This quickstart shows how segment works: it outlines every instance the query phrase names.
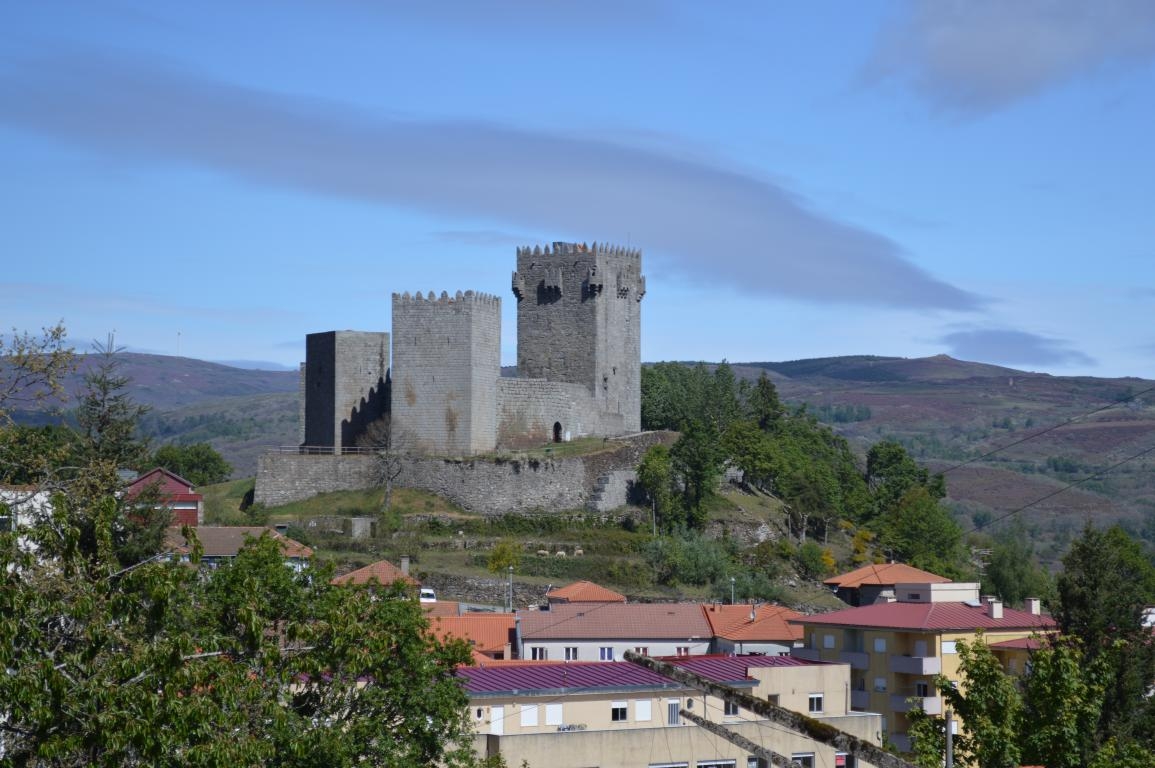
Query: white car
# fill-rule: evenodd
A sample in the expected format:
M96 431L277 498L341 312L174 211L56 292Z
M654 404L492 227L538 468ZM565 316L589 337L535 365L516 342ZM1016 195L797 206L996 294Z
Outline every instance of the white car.
M433 603L437 601L436 595L434 589L421 587L419 591L419 601L422 603Z

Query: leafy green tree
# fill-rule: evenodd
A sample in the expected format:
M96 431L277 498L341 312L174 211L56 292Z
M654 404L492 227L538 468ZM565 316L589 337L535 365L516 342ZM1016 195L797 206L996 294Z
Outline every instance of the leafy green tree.
M746 411L749 417L757 426L760 430L769 431L785 412L780 400L776 387L765 371L763 371L746 399Z
M469 658L462 643L440 645L429 636L419 604L399 591L389 599L377 599L367 591L330 585L328 571L308 569L298 574L285 566L277 542L268 536L250 543L233 563L204 574L163 556L124 569L113 552L114 506L105 498L88 515L98 521L95 553L80 551L74 504L56 505L52 519L21 533L39 546L34 553L10 534L0 535L0 715L0 759L7 764L41 766L392 765L396 766L463 765L471 763L465 693L454 677L454 668Z
M1043 765L1047 768L1076 768L1087 765L1094 753L1094 734L1100 716L1110 669L1103 655L1089 665L1084 665L1082 645L1077 638L1069 637L1047 645L1032 654L1030 672L1023 678L1024 722L1030 725L1022 731L1024 761Z
M505 574L510 567L515 567L519 566L522 549L518 543L512 540L502 540L495 545L488 556L486 566L489 572L497 574Z
M1038 561L1022 524L1017 522L1011 526L995 534L991 557L983 576L982 585L983 593L997 595L1007 604L1021 605L1026 597L1038 597L1048 604L1053 603L1054 583L1048 571Z
M89 459L90 472L101 465L106 475L110 472L114 478L116 471L123 468L141 469L149 454L147 444L138 437L138 421L149 409L135 402L127 391L131 380L120 372L119 349L115 348L110 340L106 345L97 345L90 365L84 376L85 387L78 406L76 417Z
M1064 634L1079 637L1084 643L1084 665L1094 664L1100 656L1105 656L1110 669L1103 707L1096 733L1096 744L1102 744L1114 737L1121 743L1136 741L1148 749L1155 747L1155 734L1152 727L1155 707L1147 693L1155 675L1155 645L1151 641L1150 629L1142 626L1144 607L1155 604L1155 568L1144 554L1138 542L1117 525L1103 531L1096 529L1088 522L1081 537L1074 542L1063 560L1064 567L1057 580L1058 602L1054 615Z
M0 427L11 426L13 410L36 408L63 395L63 378L74 369L74 353L67 341L67 334L62 322L54 326L42 329L40 335L14 330L8 338L0 337Z
M678 493L671 455L669 447L660 444L651 447L643 456L637 471L637 483L647 496L652 505L657 524L662 531L668 532L685 523L685 516Z
M882 527L881 542L894 558L919 568L950 577L963 577L968 569L961 529L949 514L924 486L911 486L893 509L889 511L878 524Z
M232 466L208 443L196 443L188 445L169 445L161 446L152 457L152 463L183 477L195 486L200 486L223 482L229 478L233 470Z
M714 494L720 477L725 456L721 448L717 431L712 425L695 420L688 423L681 436L670 451L673 469L681 485L683 506L686 513L686 525L692 529L701 528L705 522L706 513L703 505L707 498Z
M875 515L880 515L895 508L904 495L914 486L923 486L936 501L946 496L945 482L942 475L931 476L928 470L915 462L902 445L893 441L882 441L872 446L868 452L865 478L874 500Z

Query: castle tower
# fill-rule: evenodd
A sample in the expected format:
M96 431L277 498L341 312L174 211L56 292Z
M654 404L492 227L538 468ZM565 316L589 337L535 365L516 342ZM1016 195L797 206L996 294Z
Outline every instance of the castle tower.
M554 243L552 247L519 248L512 285L517 301L518 340L517 344L518 376L585 385L602 413L607 426L618 424L616 431L623 433L640 431L640 303L645 291L640 251L601 244Z
M491 295L459 290L454 298L443 291L439 297L393 293L392 302L393 365L392 372L392 415L394 436L406 450L445 455L467 455L495 449L497 438L497 391L500 374L500 298Z
M381 417L388 411L387 383L390 354L390 337L388 333L344 331L330 331L310 334L306 338L306 361L301 368L302 419L301 441L304 446L328 448L339 454L343 447L353 447L367 424Z

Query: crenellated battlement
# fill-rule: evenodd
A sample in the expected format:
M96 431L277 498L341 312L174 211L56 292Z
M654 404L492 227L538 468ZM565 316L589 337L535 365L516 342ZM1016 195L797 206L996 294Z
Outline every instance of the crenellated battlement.
M419 291L411 295L408 291L401 293L392 293L392 299L395 304L407 305L446 304L444 305L459 303L500 306L501 299L496 295L468 290L463 292L459 290L452 297L446 291L442 291L439 296L430 290L427 295Z
M517 257L527 256L548 258L553 257L594 256L602 255L617 258L634 260L640 262L642 256L640 249L634 249L603 243L594 242L592 245L584 243L553 242L552 247L548 244L544 246L538 245L521 247L517 248Z

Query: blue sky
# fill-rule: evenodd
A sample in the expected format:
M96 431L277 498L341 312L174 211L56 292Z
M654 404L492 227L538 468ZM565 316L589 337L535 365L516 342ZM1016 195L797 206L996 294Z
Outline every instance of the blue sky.
M481 290L503 297L503 358L515 358L514 300L508 285L516 246L564 240L629 245L644 252L643 359L762 361L849 354L954 357L1064 374L1155 377L1155 7L1149 0L959 0L767 3L466 1L399 4L366 0L248 0L244 3L141 0L0 0L0 322L31 331L62 319L79 346L114 332L117 343L139 351L293 364L302 358L305 333L330 329L389 330L391 292Z

